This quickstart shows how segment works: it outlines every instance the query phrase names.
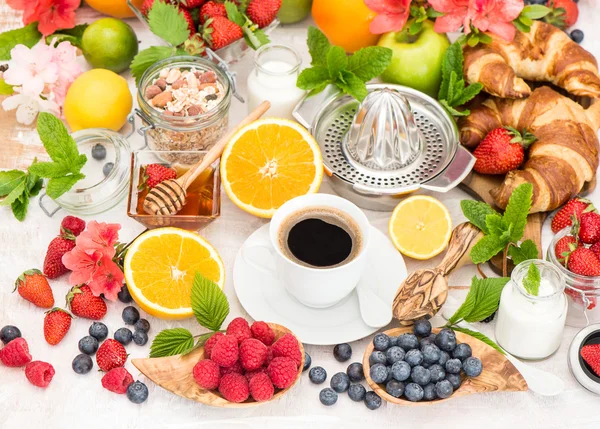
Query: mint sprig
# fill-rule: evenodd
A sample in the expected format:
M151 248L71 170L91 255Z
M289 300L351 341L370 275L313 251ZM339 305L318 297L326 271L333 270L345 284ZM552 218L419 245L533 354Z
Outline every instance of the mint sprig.
M526 276L523 280L523 285L525 289L530 295L534 296L538 296L541 282L541 274L539 270L535 264L531 263L529 266L528 271Z

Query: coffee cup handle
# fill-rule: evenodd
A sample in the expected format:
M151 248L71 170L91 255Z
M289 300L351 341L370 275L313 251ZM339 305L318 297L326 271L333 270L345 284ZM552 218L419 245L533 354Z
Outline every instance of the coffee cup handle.
M271 243L267 240L257 240L257 243L251 243L247 245L242 247L241 252L241 256L245 263L262 272L271 276L276 277L277 275L275 269L254 260L252 258L250 255L254 253L252 252L257 249L263 249L267 250L272 258L275 256L275 251Z

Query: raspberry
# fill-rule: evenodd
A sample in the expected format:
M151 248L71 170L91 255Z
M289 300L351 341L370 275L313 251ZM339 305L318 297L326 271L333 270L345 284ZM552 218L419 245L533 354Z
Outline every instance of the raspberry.
M270 326L266 323L261 321L257 321L252 324L251 329L252 336L267 346L269 346L273 344L275 337L274 333Z
M249 396L249 388L248 383L245 377L239 374L231 373L223 376L219 385L219 391L224 398L230 402L239 403L245 401Z
M218 365L224 367L232 367L238 360L239 355L238 348L238 340L233 336L225 335L219 339L213 348L211 354L211 359Z
M287 333L276 341L271 348L272 349L273 357L288 357L294 360L299 367L302 362L302 355L297 339L291 333Z
M245 376L249 383L252 379L255 376L259 374L266 374L266 368L260 368L260 369L253 371L247 371L245 374Z
M228 367L221 367L220 370L220 375L223 376L227 374L233 373L242 374L243 376L244 370L239 360L233 366L226 368Z
M252 338L252 334L248 323L244 318L239 317L232 320L228 326L226 332L227 335L236 337L240 345L245 339Z
M204 358L209 359L211 358L211 353L214 346L220 338L224 336L224 334L220 332L218 332L213 335L205 342L204 347Z
M218 388L221 376L219 366L212 361L208 359L204 359L199 361L193 368L193 374L194 378L199 385L204 389L210 390L214 390Z
M52 365L48 363L40 361L32 361L26 365L25 370L25 374L30 383L36 386L40 387L45 388L49 385L52 380L53 376L55 375L55 371Z
M267 369L267 373L271 380L274 386L281 389L285 389L293 384L297 377L298 373L296 362L292 359L288 357L277 357L272 360Z
M70 233L76 237L80 235L85 229L86 223L85 221L77 217L71 216L66 216L61 223L61 229L60 231L61 235L65 234L65 235Z
M134 381L132 376L126 369L122 367L117 367L119 368L114 368L107 372L102 378L101 382L103 387L108 390L115 393L121 394L125 394L129 385Z
M28 344L24 338L16 338L5 346L4 348L0 350L0 360L5 366L12 367L21 367L32 361L32 357L29 351Z
M239 348L240 361L245 370L250 371L256 370L262 367L266 359L268 351L268 347L258 340L253 338L243 340Z
M270 400L273 396L274 392L274 387L268 375L264 373L255 375L249 383L250 394L255 401L259 402L266 401Z
M273 359L273 352L271 347L269 347L268 350L267 355L265 361L265 366L268 366L271 362Z

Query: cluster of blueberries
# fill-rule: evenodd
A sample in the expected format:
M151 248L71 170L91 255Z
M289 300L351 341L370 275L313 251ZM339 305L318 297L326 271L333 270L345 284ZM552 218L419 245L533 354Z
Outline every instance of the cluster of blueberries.
M107 152L106 148L101 144L98 143L92 147L91 154L93 158L99 161L106 159ZM104 176L108 176L112 170L114 166L114 162L106 162L103 167L103 172Z

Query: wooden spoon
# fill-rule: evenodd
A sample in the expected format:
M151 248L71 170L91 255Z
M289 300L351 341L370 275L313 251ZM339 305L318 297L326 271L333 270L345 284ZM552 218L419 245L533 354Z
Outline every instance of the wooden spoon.
M413 272L403 283L398 290L393 303L393 309L394 317L399 320L401 325L411 325L415 320L425 317L429 318L437 313L446 300L448 292L448 276L454 270L462 266L472 263L469 254L473 246L483 237L483 233L471 223L467 222L459 225L453 230L445 257L437 267L430 269L423 269Z
M202 172L220 157L225 147L236 133L242 128L260 118L271 106L268 101L264 101L258 106L243 120L218 141L206 154L204 157L179 178L167 180L154 187L146 196L143 203L143 209L147 214L156 215L173 215L180 211L185 204L187 189Z

